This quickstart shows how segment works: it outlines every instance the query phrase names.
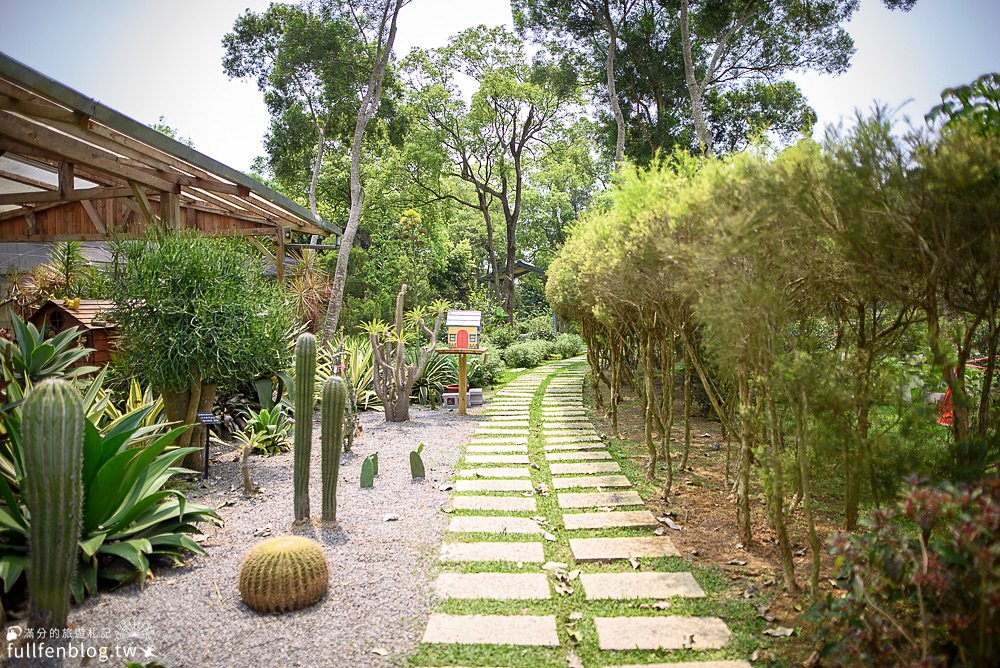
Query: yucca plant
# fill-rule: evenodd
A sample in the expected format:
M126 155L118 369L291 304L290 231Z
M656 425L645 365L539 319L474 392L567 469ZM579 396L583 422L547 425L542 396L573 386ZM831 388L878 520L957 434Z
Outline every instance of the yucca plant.
M55 377L71 379L97 371L96 367L73 367L72 365L88 356L94 349L77 346L77 340L83 331L73 326L51 337L46 337L46 330L44 326L40 329L14 315L11 322L16 340L10 341L0 339L0 358L2 362L4 378L9 383L18 385L23 390L27 383L36 383L46 378Z
M89 416L85 424L84 443L83 486L85 497L77 574L73 587L74 600L80 601L97 591L100 582L122 583L137 579L142 584L150 572L150 558L165 558L181 565L186 552L204 554L203 550L190 536L200 532L196 524L203 521L221 525L221 517L210 507L189 503L179 490L163 489L174 476L187 471L176 466L178 462L197 447L168 449L187 426L148 438L159 426L142 426L152 412L153 406L144 406L119 417L100 431ZM6 439L0 445L0 577L5 595L22 579L26 564L28 526L32 519L25 511L21 490L30 471L25 470L20 444L20 410L16 409L3 417Z

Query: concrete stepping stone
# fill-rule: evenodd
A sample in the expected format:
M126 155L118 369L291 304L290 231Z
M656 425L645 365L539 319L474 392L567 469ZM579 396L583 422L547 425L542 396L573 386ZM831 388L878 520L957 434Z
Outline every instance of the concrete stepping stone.
M568 478L552 478L553 489L592 488L624 488L631 487L631 483L628 478L622 475L596 476L588 476Z
M485 467L487 468L465 469L456 470L456 476L460 478L530 478L530 471L526 468L500 467Z
M481 424L485 427L494 428L509 428L514 427L527 428L530 424L530 420L509 420L505 419L501 420L497 419L490 419Z
M602 442L585 442L581 443L558 443L543 446L546 452L559 451L574 451L597 450L603 449L606 445Z
M481 436L483 437L474 436L469 445L484 445L507 444L527 444L528 440L528 436L513 436L501 437Z
M690 572L625 572L623 573L584 573L579 576L587 600L667 599L675 597L700 598L706 596Z
M497 445L471 445L466 448L466 453L528 453L527 445L507 445L499 444Z
M468 454L465 458L465 464L523 464L525 465L529 464L529 458L527 454Z
M534 520L527 518L492 516L455 516L449 521L448 531L455 533L485 533L508 534L540 534L544 532Z
M551 597L547 576L543 573L443 573L436 578L433 585L436 594L444 598L457 599L522 600L543 600Z
M749 662L740 660L722 660L720 661L700 661L669 663L643 664L608 666L605 668L753 668Z
M454 542L442 544L439 560L443 562L478 562L495 561L519 563L543 563L545 559L543 545L538 542Z
M568 530L589 529L624 528L655 528L660 526L653 514L647 510L639 511L619 511L563 514L564 527Z
M599 436L592 434L586 434L577 436L559 435L552 436L546 435L546 441L550 443L558 443L562 442L566 443L573 442L598 442L601 440Z
M456 492L517 492L532 491L533 489L531 481L524 479L473 479L471 480L456 480L453 484Z
M497 437L501 438L527 436L527 428L523 427L501 428L481 428L476 430L473 437L474 439L483 438L492 438Z
M546 453L546 461L575 461L598 460L611 460L612 456L608 451L600 450L595 450L585 451L555 452Z
M557 495L558 503L561 508L594 508L618 506L636 506L645 505L638 492L630 490L628 491L579 493L561 493Z
M536 616L522 615L514 616L492 615L457 615L431 614L422 641L426 643L471 644L530 646L559 646L555 616Z
M730 630L721 619L713 617L660 616L656 617L634 617L597 617L593 620L598 634L599 648L603 650L634 650L679 649L683 648L696 649L716 649L725 646L731 638Z
M550 422L543 423L543 428L547 431L569 430L580 431L586 431L593 432L594 430L590 423L581 421L576 423Z
M537 512L537 503L534 497L511 497L489 496L457 495L452 497L452 507L457 510L480 510L514 512Z
M645 537L584 538L570 539L569 541L574 560L578 562L599 561L607 561L619 559L644 558L655 558L679 556L679 553L672 541L667 536L650 536Z
M584 474L615 473L621 471L620 465L616 462L613 461L609 462L566 463L556 463L550 464L550 470L553 475L577 475Z

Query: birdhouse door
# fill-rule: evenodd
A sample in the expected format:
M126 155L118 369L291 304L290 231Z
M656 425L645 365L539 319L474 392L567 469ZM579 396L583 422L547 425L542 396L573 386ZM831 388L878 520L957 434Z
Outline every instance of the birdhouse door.
M464 329L460 329L457 333L456 347L462 349L469 348L469 336L468 331Z

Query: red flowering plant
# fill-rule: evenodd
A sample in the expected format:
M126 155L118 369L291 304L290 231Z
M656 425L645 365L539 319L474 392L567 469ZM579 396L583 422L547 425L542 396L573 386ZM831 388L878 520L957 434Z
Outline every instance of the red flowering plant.
M989 478L972 485L927 485L911 479L911 488L896 510L874 511L860 535L839 535L832 539L830 550L836 561L845 590L840 598L830 595L807 615L817 623L817 642L822 646L821 661L823 666L959 666L980 667L1000 665L1000 504L1000 478Z

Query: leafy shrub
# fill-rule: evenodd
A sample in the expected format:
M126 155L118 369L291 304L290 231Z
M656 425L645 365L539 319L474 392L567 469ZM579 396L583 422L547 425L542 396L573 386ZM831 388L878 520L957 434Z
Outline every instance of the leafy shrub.
M818 636L824 643L824 666L976 666L999 665L1000 651L995 630L1000 627L1000 478L992 478L968 487L914 485L896 511L875 511L862 535L840 535L833 540L831 552L842 566L847 583L845 595L837 600L830 596L810 614L819 623Z
M486 336L490 344L496 348L502 350L507 348L511 345L519 340L519 335L515 327L505 323L503 324L494 326L489 329Z
M578 334L565 333L558 336L555 341L553 346L554 352L553 354L563 359L566 359L578 355L583 351L584 345L583 339Z
M487 355L474 357L470 365L469 385L473 387L484 387L496 385L502 380L506 367L502 358L497 350L491 350Z
M213 382L233 388L286 367L290 359L286 333L295 326L295 314L278 286L264 277L262 261L253 259L242 240L210 238L188 233L170 233L159 239L126 242L122 247L122 269L114 279L115 305L111 316L122 335L123 355L132 374L158 391L188 391L195 376L203 382Z
M556 333L553 328L552 318L551 315L540 315L535 317L521 321L518 326L520 332L526 334L528 340L541 340L554 341L556 338Z
M529 340L511 345L503 353L503 360L509 368L531 368L539 366L549 357L553 349L553 343L546 340Z

